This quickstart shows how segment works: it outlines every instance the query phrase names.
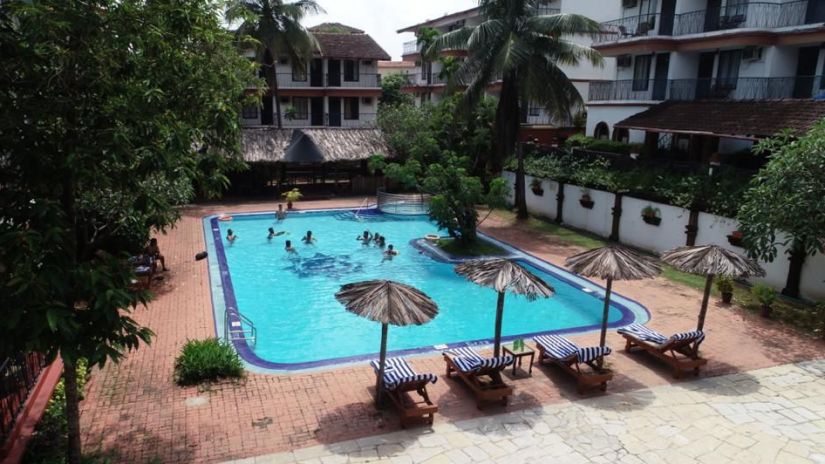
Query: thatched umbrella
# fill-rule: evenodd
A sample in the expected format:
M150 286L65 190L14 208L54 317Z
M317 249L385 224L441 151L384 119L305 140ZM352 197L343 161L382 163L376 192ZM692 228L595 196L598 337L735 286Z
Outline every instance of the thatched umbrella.
M712 283L715 275L734 277L764 276L765 272L756 262L744 256L716 245L702 245L681 247L662 253L662 260L679 270L685 272L707 276L702 305L697 324L697 330L703 330Z
M408 285L386 280L371 280L343 285L335 297L349 311L365 318L382 324L382 329L378 378L376 383L378 403L382 403L383 377L385 366L388 329L389 324L398 326L421 325L433 319L438 314L438 308L435 302L421 291Z
M661 272L661 267L655 260L627 248L612 246L607 246L584 252L568 258L565 263L575 273L588 277L597 277L606 281L606 291L604 301L603 315L600 339L600 346L605 347L610 298L612 291L612 284L614 280L640 280L654 277Z
M456 266L455 271L473 282L482 286L493 288L498 292L497 309L495 327L494 356L500 356L500 347L505 291L526 296L531 301L541 297L551 297L555 291L551 286L512 260L500 258L490 259L470 260Z

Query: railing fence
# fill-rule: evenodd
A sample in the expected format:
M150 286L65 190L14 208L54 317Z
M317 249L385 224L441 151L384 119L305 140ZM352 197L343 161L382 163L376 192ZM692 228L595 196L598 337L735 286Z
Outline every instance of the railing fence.
M27 353L8 358L0 364L0 443L4 443L8 437L16 422L17 418L31 391L36 384L39 376L45 366L45 357L37 353Z

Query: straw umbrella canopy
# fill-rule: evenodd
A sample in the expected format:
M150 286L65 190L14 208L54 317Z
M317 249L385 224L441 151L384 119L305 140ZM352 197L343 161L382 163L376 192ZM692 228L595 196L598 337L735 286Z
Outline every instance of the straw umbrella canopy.
M383 389L383 376L385 367L388 330L389 323L396 326L420 325L432 320L438 313L438 307L432 299L419 290L409 285L387 280L372 280L343 285L334 297L345 306L346 310L365 318L382 324L382 329L379 366L379 374L376 383L378 403L381 404Z
M756 262L744 256L716 245L702 245L681 247L662 253L662 260L681 271L701 275L706 275L706 282L701 310L698 319L697 328L698 332L703 330L712 283L715 275L734 277L764 276L765 272Z
M554 295L554 289L540 278L512 260L501 258L470 260L456 266L455 271L469 280L481 286L492 288L498 293L495 328L494 351L494 356L500 356L501 334L505 292L509 292L525 296L528 300L532 301L540 297L546 298Z
M612 284L614 280L638 280L652 278L661 273L661 267L656 260L624 247L607 246L584 252L568 258L565 263L572 271L583 276L600 278L606 281L606 291L605 295L600 340L600 346L605 347L610 298L612 291Z

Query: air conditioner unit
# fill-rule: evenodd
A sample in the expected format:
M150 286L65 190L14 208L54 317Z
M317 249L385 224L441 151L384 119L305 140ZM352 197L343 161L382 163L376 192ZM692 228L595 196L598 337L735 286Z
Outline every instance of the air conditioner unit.
M625 8L632 8L638 5L638 0L622 0L622 6Z
M617 66L620 67L628 67L632 66L632 57L633 56L625 54L627 55L621 55L617 57Z
M762 47L748 46L750 47L745 47L742 53L742 59L748 61L757 61L761 60L762 56Z

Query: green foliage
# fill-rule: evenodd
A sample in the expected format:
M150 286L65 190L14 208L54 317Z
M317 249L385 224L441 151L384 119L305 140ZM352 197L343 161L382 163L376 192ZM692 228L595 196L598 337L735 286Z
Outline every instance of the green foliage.
M745 244L752 256L771 261L777 257L778 248L783 246L811 255L823 252L825 241L825 120L819 122L803 137L795 138L788 132L760 142L755 151L769 154L769 161L751 182L738 217Z
M645 217L649 218L653 218L660 217L661 213L659 208L656 208L651 205L647 205L649 206L645 206L642 210L642 215Z
M777 297L777 293L776 290L769 286L764 284L755 284L752 288L751 292L757 299L761 305L766 306L771 306L775 301Z
M293 203L299 201L303 196L303 195L298 188L294 188L290 190L282 193L282 197L286 200L285 201Z
M184 346L181 353L175 361L175 381L181 385L192 385L208 381L214 381L226 378L239 378L243 376L243 365L240 358L231 345L213 338L202 340L189 340Z
M454 239L441 239L437 242L437 246L448 253L454 256L465 257L496 256L501 256L507 254L504 250L493 244L482 240L478 240L474 243L470 244L464 244Z
M65 452L65 447L67 428L65 390L62 378L58 383L47 405L43 416L37 426L27 447L24 462L44 464L62 464L66 461ZM88 365L85 360L81 359L76 366L78 382L78 389L82 394L87 379Z
M595 151L622 154L627 155L634 151L638 151L638 145L603 139L599 139L581 134L576 134L566 139L564 146L567 148L578 148Z
M407 83L407 78L401 74L392 74L385 77L382 76L381 83L382 92L379 101L379 112L383 111L386 106L403 105L412 105L414 102L413 95L402 91L403 86Z
M716 282L716 286L717 290L721 293L729 293L733 291L733 279L728 276L717 275L715 278Z

